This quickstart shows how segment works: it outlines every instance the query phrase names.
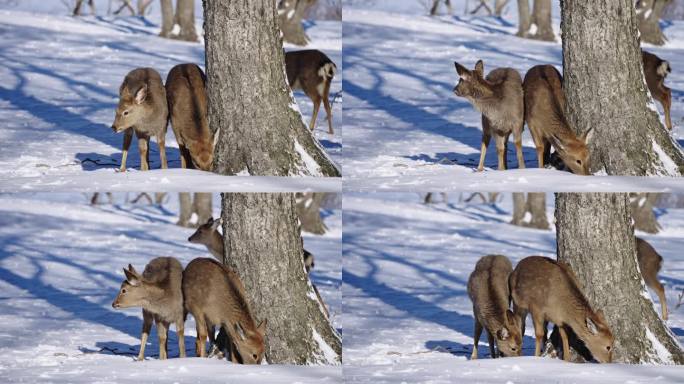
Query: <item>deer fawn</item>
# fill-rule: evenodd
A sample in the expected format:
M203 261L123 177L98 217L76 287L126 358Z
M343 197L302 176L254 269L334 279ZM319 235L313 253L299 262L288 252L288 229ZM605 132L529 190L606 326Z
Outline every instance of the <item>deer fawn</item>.
M165 149L165 137L167 128L168 110L165 90L159 73L151 68L138 68L128 73L120 87L119 92L120 98L112 128L115 133L124 132L121 172L125 171L128 152L132 141L133 131L136 134L141 161L141 170L149 170L149 146L150 136L156 136L159 147L162 168L167 168L167 161Z
M587 145L591 139L593 130L591 128L578 137L574 133L567 121L565 115L565 100L562 88L562 77L555 67L548 65L538 65L531 68L525 76L523 84L525 111L525 118L535 144L539 168L544 168L544 158L549 156L549 143L553 146L564 163L574 174L589 175L589 152Z
M546 337L545 321L549 321L558 326L563 345L564 360L569 361L570 353L566 326L570 328L584 343L596 360L603 363L612 361L612 352L614 339L601 310L594 312L580 289L573 272L566 264L542 256L531 256L520 261L509 277L509 283L515 313L521 320L524 335L524 322L528 312L531 314L535 330L535 356L540 356L542 342Z
M207 110L207 98L205 86L206 77L202 70L195 64L180 64L173 67L167 76L166 89L170 121L181 153L181 168L196 168L206 171L210 170L213 162L214 140L209 128Z
M510 311L508 279L512 269L511 262L505 256L497 255L489 255L481 258L477 263L475 269L471 274L468 281L468 294L473 304L474 328L474 344L471 359L478 359L478 344L483 328L487 331L490 351L492 359L496 357L495 346L499 353L505 356L520 356L522 348L522 339L520 319Z
M113 308L143 307L143 323L140 350L137 359L143 361L145 347L153 321L157 324L157 330L160 348L160 359L167 359L167 335L170 323L174 323L177 329L180 357L185 357L184 328L185 315L183 304L183 296L181 285L183 269L180 263L175 258L167 257L158 257L149 262L141 275L129 264L128 269L124 268L126 278L121 285L118 295L112 304Z
M671 72L671 68L669 62L661 59L657 56L646 51L642 51L642 56L643 68L647 86L653 98L657 100L662 104L665 116L666 126L669 130L672 130L672 125L670 113L672 96L671 89L664 85L664 81L667 75Z
M663 320L668 320L668 312L666 298L663 285L658 280L657 275L661 268L663 259L648 242L640 238L636 237L637 255L640 270L645 282L647 286L655 290L659 298L661 306L661 311Z
M513 132L519 168L525 168L522 150L522 134L524 126L524 111L522 81L519 73L511 68L498 68L493 70L484 78L484 63L480 59L476 64L474 70L470 71L458 63L454 63L460 79L454 89L454 93L458 96L466 98L476 109L482 113L482 126L483 130L480 159L477 171L483 171L486 151L492 134L494 136L498 155L498 170L507 169L506 151L509 136Z
M261 364L265 349L264 338L267 321L263 321L257 326L251 314L244 287L237 273L213 259L203 258L196 258L189 263L183 273L182 287L186 310L192 314L196 321L197 331L196 352L197 356L206 357L205 342L208 335L208 330L215 326L222 326L229 336L232 344L235 348L231 354L233 362L239 362L245 364Z
M332 117L332 112L329 98L329 94L331 82L336 72L336 65L323 52L316 50L301 50L299 51L285 52L285 58L286 72L289 85L293 90L300 89L311 99L314 104L314 108L312 118L308 129L314 130L320 105L322 100L326 112L329 129L329 134L333 134Z

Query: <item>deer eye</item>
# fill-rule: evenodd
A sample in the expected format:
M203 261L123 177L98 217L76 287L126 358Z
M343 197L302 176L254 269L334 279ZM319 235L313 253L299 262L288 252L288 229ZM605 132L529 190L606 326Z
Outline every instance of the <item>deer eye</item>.
M257 360L255 359L257 359L257 355L255 354L252 355L253 359Z
M125 288L121 290L121 293L126 293L127 290Z
M576 160L576 162L578 165L582 165L582 164L581 160Z
M123 112L123 116L127 116L129 113L129 111L127 110Z
M611 346L607 346L606 349L608 351L612 350L611 349Z

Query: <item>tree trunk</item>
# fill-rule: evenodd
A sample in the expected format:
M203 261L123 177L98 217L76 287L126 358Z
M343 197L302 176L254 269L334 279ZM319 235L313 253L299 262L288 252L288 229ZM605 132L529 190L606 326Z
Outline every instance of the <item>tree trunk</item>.
M325 197L326 193L320 193L309 192L305 193L300 193L296 195L297 199L297 209L298 217L301 223L301 230L307 232L321 235L325 233L327 229L321 217L320 211L322 202Z
M556 197L556 219L558 259L569 264L576 275L580 286L593 308L603 310L615 339L613 361L623 363L684 363L684 355L672 333L654 310L637 265L635 240L631 220L631 214L628 194L596 193L558 193Z
M180 27L180 32L176 38L185 41L197 41L198 37L195 29L194 0L177 0L176 14L174 18L176 22Z
M215 152L213 170L219 174L234 175L243 172L253 175L282 176L304 175L319 176L340 176L338 170L308 129L304 122L285 78L283 48L277 21L277 12L272 0L254 0L241 2L206 1L205 6L205 35L210 129L219 134Z
M162 22L161 31L159 36L167 38L171 36L174 25L174 16L173 5L172 0L160 0L161 11L162 17Z
M632 0L599 1L565 0L561 2L562 10L562 32L564 80L564 90L566 102L566 115L570 123L579 134L591 128L595 131L589 146L592 172L604 171L609 175L661 175L680 176L684 171L684 157L679 146L671 137L660 121L657 110L648 95L644 79L635 12Z
M515 34L520 37L527 37L531 26L531 15L529 5L529 0L517 0L518 7L519 21L519 27L518 32Z
M546 41L555 41L555 35L552 26L552 13L551 0L534 0L532 19L537 28L533 38L536 39Z
M630 199L631 203L632 216L634 220L634 229L654 234L660 232L660 227L655 216L653 208L658 198L658 194L654 193L642 193L638 194L633 194Z
M656 45L663 45L667 40L663 34L659 24L664 8L672 2L672 0L639 0L636 4L636 12L638 20L638 26L642 42L650 43Z
M227 193L222 195L222 213L226 264L237 271L245 286L252 313L258 321L267 318L266 345L266 359L269 364L340 364L342 351L341 338L326 318L304 269L302 243L299 231L294 194L269 194L259 193L239 194Z
M302 24L302 20L308 9L315 4L317 0L281 0L278 5L279 24L283 34L284 41L293 44L303 46L307 45L310 40L305 32Z

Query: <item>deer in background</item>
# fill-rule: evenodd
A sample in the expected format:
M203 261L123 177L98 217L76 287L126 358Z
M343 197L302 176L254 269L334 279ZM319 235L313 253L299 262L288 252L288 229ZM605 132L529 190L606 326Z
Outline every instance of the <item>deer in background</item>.
M211 171L215 141L218 135L211 135L208 123L206 85L206 77L203 71L195 64L180 64L173 67L167 76L166 89L170 122L178 144L181 155L181 168L195 168L206 171Z
M133 133L136 134L141 161L141 170L149 170L149 146L150 136L156 136L159 147L162 168L167 169L167 161L165 149L165 138L167 127L168 111L166 93L162 80L158 72L151 68L138 68L128 73L120 87L119 91L120 99L116 110L115 119L111 127L115 133L124 132L122 159L120 170L122 172L126 170L127 155L131 144Z
M565 165L575 174L590 175L589 151L587 146L591 139L593 130L591 128L578 137L571 128L565 116L565 99L562 87L562 77L555 67L548 65L538 65L531 68L525 76L523 84L524 93L525 119L534 141L536 149L539 169L544 167L544 158L549 158L550 149L549 144L553 146Z
M648 242L640 238L636 237L637 258L642 276L647 286L653 289L658 295L661 306L661 312L663 320L668 320L668 314L667 303L663 285L660 282L657 277L658 272L661 270L663 259Z
M672 95L671 94L671 89L664 85L664 81L667 75L671 72L671 68L669 62L661 59L657 56L646 51L642 51L642 56L643 68L647 86L653 98L657 100L662 104L664 112L666 125L667 129L672 130L672 125L670 112Z
M141 275L129 264L128 269L124 268L126 279L122 283L118 294L111 306L116 309L134 307L142 307L143 321L140 350L137 359L143 361L146 344L153 322L157 323L157 332L159 340L159 355L162 360L167 358L167 336L170 323L176 324L180 356L185 358L184 328L185 314L183 304L183 296L181 284L183 269L179 261L170 257L158 257L149 262Z
M540 256L531 256L520 261L509 277L509 285L513 302L514 313L520 318L524 333L524 323L528 312L531 314L535 331L535 356L540 356L542 344L546 337L545 321L550 321L558 327L562 341L564 360L570 361L569 341L566 327L571 329L584 343L596 360L603 363L611 362L614 339L601 310L594 311L583 294L571 269L564 263Z
M479 60L472 71L455 62L456 70L460 78L453 91L457 96L466 98L476 109L482 113L482 126L483 130L480 159L477 171L483 171L486 152L491 136L494 135L498 157L498 169L503 170L507 169L506 153L509 135L513 134L519 168L525 168L522 150L522 134L524 126L524 111L522 81L520 75L514 68L498 68L491 71L485 78L483 61Z
M292 90L300 89L311 99L314 105L313 113L309 128L312 132L314 130L320 105L322 100L326 112L329 129L329 134L333 134L332 117L332 111L329 99L330 86L333 78L336 72L336 66L332 60L322 52L318 50L300 50L300 51L285 52L285 63L288 82Z
M483 328L487 331L490 351L492 359L496 357L495 346L499 353L505 356L520 356L522 348L521 320L510 311L510 296L508 282L509 275L512 271L512 266L510 260L504 256L498 255L489 255L481 258L477 263L475 269L470 275L467 286L468 294L473 304L474 330L474 344L471 359L478 359L478 344Z

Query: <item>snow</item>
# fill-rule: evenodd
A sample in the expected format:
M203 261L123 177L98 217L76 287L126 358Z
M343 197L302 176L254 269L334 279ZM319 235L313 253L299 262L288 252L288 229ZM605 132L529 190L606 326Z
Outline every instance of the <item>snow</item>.
M163 79L173 66L185 62L194 62L204 68L204 42L192 43L160 38L158 9L145 19L134 17L87 16L74 18L68 15L60 1L23 1L19 3L0 1L0 75L4 79L0 91L0 140L4 145L0 158L0 191L19 191L27 189L72 190L79 188L93 190L88 181L92 178L101 190L136 190L150 186L144 177L118 174L116 170L120 166L123 135L113 133L110 128L118 98L118 88L126 73L137 67L152 67L159 71ZM170 170L160 170L159 152L155 139L151 140L150 160L155 180L167 179L169 184L157 184L151 189L173 191L192 185L218 185L212 174L181 170L178 147L170 126L166 138L166 149ZM335 96L341 89L342 68L341 51L341 21L306 21L306 29L312 40L307 49L319 49L329 56L340 68L332 83L331 94ZM247 191L289 191L302 188L309 189L330 188L330 182L311 178L292 180L286 178L257 179L249 180L227 178L217 182L225 190L236 190L247 184ZM342 108L339 98L333 105L333 120L335 135L328 135L324 112L319 115L319 123L314 134L335 163L341 163ZM293 93L307 123L310 119L314 104L300 91ZM128 165L133 174L141 166L135 142L128 156ZM197 18L198 34L202 31L202 18ZM286 45L286 50L303 48ZM98 9L106 10L106 1Z
M343 167L345 175L345 189L351 191L476 190L540 190L605 191L644 188L654 190L672 190L682 188L678 179L595 177L591 180L552 169L537 169L534 144L527 128L523 136L523 149L527 169L518 171L513 142L509 144L508 159L510 171L496 171L497 157L494 142L490 143L485 160L485 172L474 172L479 160L481 137L481 115L465 99L454 96L452 90L458 80L453 61L472 68L478 59L483 59L487 72L497 67L511 67L523 74L534 65L551 64L562 71L559 2L554 2L553 17L556 43L517 38L517 10L514 2L510 2L504 18L463 15L464 1L454 2L455 15L430 17L424 2L412 0L372 0L344 2L344 58L345 122ZM665 84L673 89L672 114L674 139L681 144L684 140L684 96L684 72L673 69ZM672 21L663 26L670 41L662 47L645 48L672 63L684 62L684 21Z
M342 325L345 332L344 347L345 381L351 383L396 383L400 382L449 383L467 382L486 383L522 382L641 383L651 382L680 383L684 381L684 370L680 367L647 365L597 364L570 364L548 358L534 358L534 333L531 320L528 316L522 358L490 359L486 337L480 339L479 360L469 361L473 343L472 305L466 290L467 280L479 257L489 254L504 254L514 263L527 256L538 255L555 258L554 195L547 195L547 215L552 228L546 231L509 225L512 215L511 193L500 195L495 205L479 203L478 199L465 203L469 193L449 194L447 203L423 204L424 195L416 193L346 193L343 204L344 237L343 242L343 287L344 309ZM671 312L667 323L680 343L684 340L684 311L674 308L678 295L684 288L684 259L681 250L684 245L684 209L658 209L658 219L663 229L657 236L638 232L664 257L663 268L658 276L665 286L665 292ZM649 290L654 310L660 312L656 294Z
M660 146L656 141L652 139L652 146L654 151L657 155L658 159L661 161L663 170L663 175L670 176L675 176L679 174L679 169L675 162L674 162Z
M649 341L653 347L656 356L659 361L666 364L673 364L672 355L667 349L655 336L648 327L645 329L646 337Z
M0 377L2 382L134 382L167 383L175 382L308 383L338 383L342 381L341 366L297 366L279 365L241 366L222 360L194 358L195 323L190 315L185 325L186 349L191 357L179 359L175 326L171 327L168 344L170 360L158 361L158 344L155 329L150 336L144 362L134 362L139 348L142 318L140 309L113 310L111 304L124 277L122 268L130 263L140 271L151 258L167 255L177 257L184 266L195 257L211 257L204 246L186 242L195 229L176 227L178 209L177 194L169 194L163 208L129 202L137 193L114 193L115 205L88 205L89 196L79 193L24 193L0 195L0 325ZM304 246L316 256L316 265L311 276L329 309L334 328L341 329L341 211L337 209L324 211L325 224L330 230L323 236L304 234ZM214 218L220 213L220 199L214 195Z

